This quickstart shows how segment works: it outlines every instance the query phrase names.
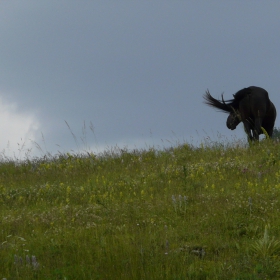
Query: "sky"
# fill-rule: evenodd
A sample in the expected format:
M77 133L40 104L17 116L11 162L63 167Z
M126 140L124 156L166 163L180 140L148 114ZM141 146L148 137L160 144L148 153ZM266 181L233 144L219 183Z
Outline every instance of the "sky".
M247 139L241 123L235 131L227 130L226 123L227 115L203 104L203 95L207 89L217 99L224 93L224 99L231 99L233 94L242 88L254 85L265 88L276 108L280 108L279 82L280 64L280 22L279 17L280 1L245 1L241 0L229 1L188 1L144 0L138 1L58 0L38 1L0 0L0 131L0 154L14 157L54 155L59 153L92 151L96 153L115 148L141 149L151 147L160 148L186 143L196 145L202 141L229 141L236 139ZM280 123L277 118L275 126L279 127Z

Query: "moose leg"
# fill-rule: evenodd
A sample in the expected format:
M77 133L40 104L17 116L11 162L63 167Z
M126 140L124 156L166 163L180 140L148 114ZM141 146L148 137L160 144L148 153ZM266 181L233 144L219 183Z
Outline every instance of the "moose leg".
M268 129L267 132L267 133L270 139L272 137L273 131L273 127L272 129Z
M261 134L261 127L262 119L259 117L255 119L253 132L253 136L255 140L259 140L259 134Z
M244 129L247 135L248 141L249 142L253 140L254 138L252 136L251 132L251 128L250 123L246 120L242 123L244 123Z

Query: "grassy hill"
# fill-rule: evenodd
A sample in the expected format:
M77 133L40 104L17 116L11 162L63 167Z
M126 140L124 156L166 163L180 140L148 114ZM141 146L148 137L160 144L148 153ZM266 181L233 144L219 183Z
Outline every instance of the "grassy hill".
M0 229L0 279L176 279L280 279L280 151L278 142L266 140L249 147L240 144L214 144L195 148L186 144L160 151L153 149L138 151L116 150L107 152L101 155L75 155L67 154L54 157L30 160L22 162L8 161L0 163L0 206L1 212Z

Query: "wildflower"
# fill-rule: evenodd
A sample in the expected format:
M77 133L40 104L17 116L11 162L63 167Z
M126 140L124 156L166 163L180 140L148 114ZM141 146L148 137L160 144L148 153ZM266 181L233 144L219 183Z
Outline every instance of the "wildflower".
M249 206L251 207L252 205L252 198L250 196L248 199Z
M194 249L190 252L200 257L201 258L203 258L204 257L206 253L204 249L205 248L198 248Z
M31 259L32 261L32 265L34 269L38 269L39 268L39 264L36 259L36 257L32 255Z
M164 226L166 234L165 250L165 252L166 256L167 255L169 250L169 242L167 238L167 229L168 229L167 225Z
M175 197L176 196L172 195L172 200L173 206L175 211L177 211L177 207L176 206L177 202Z
M182 201L182 196L180 195L178 196L179 200L179 207L181 211Z
M28 255L26 255L26 265L30 265L31 262L30 259Z
M23 262L22 258L17 256L16 254L14 257L15 263L14 261L15 265L22 265L23 263Z
M166 249L165 254L166 256L168 254L169 248L169 242L170 241L166 240L165 249Z
M249 206L250 214L251 216L252 210L252 199L250 196L248 199Z

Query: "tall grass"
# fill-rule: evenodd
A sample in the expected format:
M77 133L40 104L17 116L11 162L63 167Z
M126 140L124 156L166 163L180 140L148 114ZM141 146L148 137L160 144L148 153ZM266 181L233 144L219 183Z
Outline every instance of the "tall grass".
M280 221L279 217L280 201L280 151L278 142L266 140L249 147L243 144L213 143L196 147L185 144L163 150L149 149L131 151L124 149L109 151L97 156L93 154L62 154L18 162L11 160L4 160L0 165L0 279L195 279L280 279L280 254L279 245Z

